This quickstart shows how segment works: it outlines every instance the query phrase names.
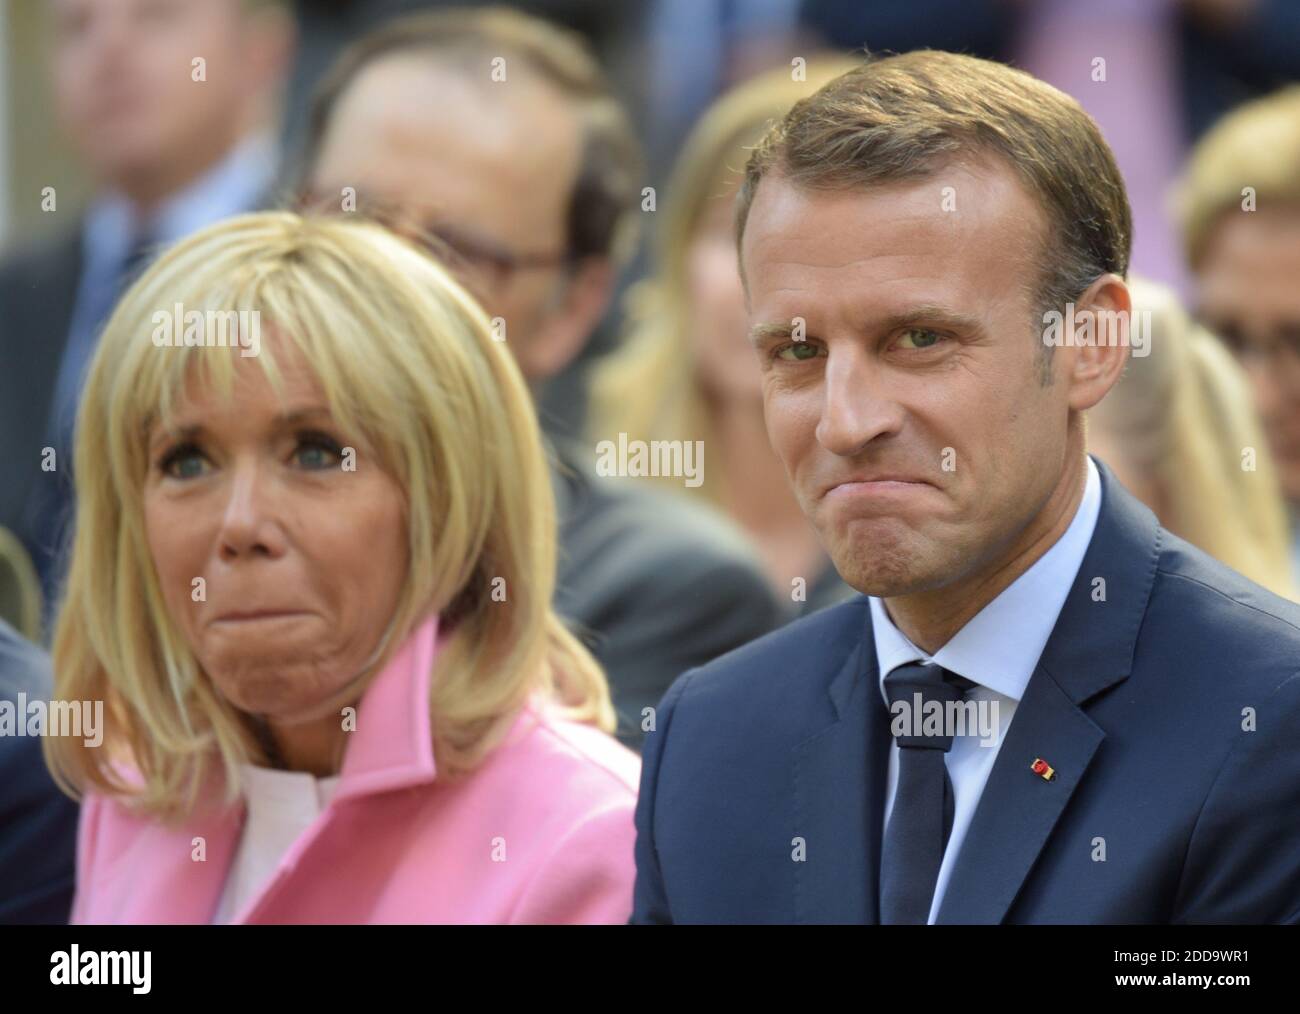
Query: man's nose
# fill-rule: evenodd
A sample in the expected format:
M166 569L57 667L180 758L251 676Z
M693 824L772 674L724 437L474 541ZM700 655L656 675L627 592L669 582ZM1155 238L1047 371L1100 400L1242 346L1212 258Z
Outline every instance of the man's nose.
M898 432L902 422L901 407L892 395L884 372L868 353L859 347L843 346L829 351L824 376L822 412L816 431L818 442L829 451L840 456L852 456L860 452L877 437Z
M233 466L228 473L220 530L220 554L223 560L230 561L243 557L258 556L275 557L283 554L285 543L279 511L279 495L273 487L273 480L258 463L248 462Z

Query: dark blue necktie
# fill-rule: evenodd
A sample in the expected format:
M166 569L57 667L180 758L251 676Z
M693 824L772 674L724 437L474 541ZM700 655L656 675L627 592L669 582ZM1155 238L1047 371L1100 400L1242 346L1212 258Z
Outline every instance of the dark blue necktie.
M880 922L884 924L926 924L942 860L953 822L953 790L944 759L952 744L952 735L903 735L895 737L899 748L898 779L890 818L886 829L880 869ZM946 708L947 702L960 700L973 683L934 664L915 663L897 667L886 676L884 685L893 718L895 702L906 702L909 713L916 711L918 693L922 709L933 700ZM919 731L921 717L917 715L916 729L907 721L905 732Z

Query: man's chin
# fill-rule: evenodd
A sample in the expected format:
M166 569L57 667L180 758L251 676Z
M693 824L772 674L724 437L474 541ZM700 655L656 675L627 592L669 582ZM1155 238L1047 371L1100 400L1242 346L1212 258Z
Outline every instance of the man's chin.
M887 598L910 594L940 586L951 576L938 571L933 562L933 551L927 551L927 540L904 526L856 523L838 531L821 533L823 542L842 580L857 591L874 597Z
M930 590L945 584L944 575L934 574L930 568L921 565L921 560L916 554L906 557L883 553L864 559L858 552L831 555L837 571L844 582L861 593L879 598L893 598Z
M898 598L931 590L940 586L941 582L926 579L912 575L881 574L877 573L863 574L847 574L840 569L841 578L851 587L863 594L882 599Z

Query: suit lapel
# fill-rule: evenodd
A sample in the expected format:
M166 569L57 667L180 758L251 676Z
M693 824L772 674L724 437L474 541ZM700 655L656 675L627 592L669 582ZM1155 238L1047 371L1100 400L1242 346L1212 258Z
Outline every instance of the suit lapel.
M889 745L888 714L879 693L875 692L877 669L868 612L855 609L846 611L856 619L866 616L855 646L828 688L835 719L818 733L800 743L793 751L793 781L795 792L795 835L805 840L805 861L793 863L796 922L803 923L874 923L878 921L878 871Z
M1104 734L1040 667L1032 676L997 757L952 874L936 922L941 923L996 923L1001 922L1075 790L1080 785ZM1050 783L1031 770L1031 763L1040 756L1046 759L1057 772Z
M954 868L937 920L941 923L1001 923L1106 735L1081 709L1089 699L1128 678L1160 551L1160 531L1152 513L1122 488L1103 463L1097 462L1102 481L1102 505L1092 540L1051 635L1005 737ZM1050 763L1057 775L1050 783L1031 771L1030 764L1040 756Z

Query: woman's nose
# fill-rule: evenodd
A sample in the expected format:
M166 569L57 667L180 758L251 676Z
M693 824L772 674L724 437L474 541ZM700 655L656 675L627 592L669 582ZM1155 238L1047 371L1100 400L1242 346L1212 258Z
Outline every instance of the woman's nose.
M271 479L257 463L235 465L228 473L229 480L225 487L220 530L220 552L223 559L230 560L247 556L276 556L284 551L284 539L279 514L281 494L272 488Z

